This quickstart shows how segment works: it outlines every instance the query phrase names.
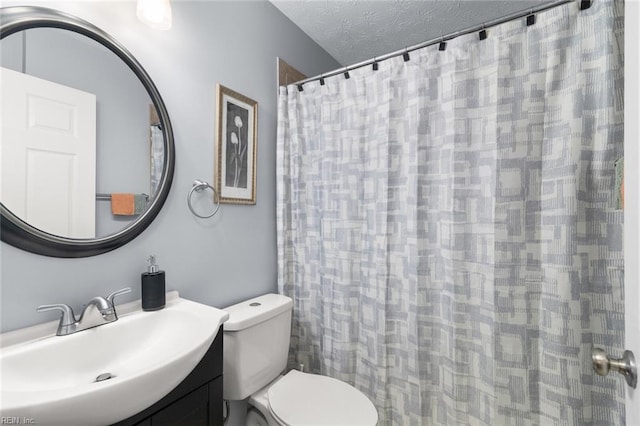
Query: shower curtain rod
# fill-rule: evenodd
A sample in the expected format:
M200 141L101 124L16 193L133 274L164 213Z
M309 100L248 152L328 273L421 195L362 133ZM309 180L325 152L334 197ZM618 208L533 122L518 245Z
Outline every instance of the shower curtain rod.
M488 28L492 27L517 19L534 15L541 12L575 1L579 1L581 10L588 9L591 5L593 0L556 0L526 10L509 15L472 27L465 29L436 38L377 57L331 71L294 83L301 91L303 84L319 80L324 84L324 78L338 75L344 73L346 78L349 78L348 71L354 70L365 66L374 64L397 56L406 55L410 52L424 48L428 46L446 42L460 36L476 32L482 32ZM481 39L486 38L486 32L484 34ZM532 25L528 21L526 25Z

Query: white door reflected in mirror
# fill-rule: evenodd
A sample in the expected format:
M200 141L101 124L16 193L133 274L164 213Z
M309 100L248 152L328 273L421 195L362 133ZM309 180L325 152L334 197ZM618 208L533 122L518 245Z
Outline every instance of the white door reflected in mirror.
M96 233L95 213L96 193L96 95L4 68L0 68L2 93L1 134L2 144L1 155L1 202L19 218L37 228L48 233L71 238L94 238Z

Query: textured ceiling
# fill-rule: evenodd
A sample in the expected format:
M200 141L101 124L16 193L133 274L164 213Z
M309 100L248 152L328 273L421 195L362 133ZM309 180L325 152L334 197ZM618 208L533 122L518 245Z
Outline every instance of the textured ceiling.
M512 0L508 1L462 0L269 0L282 12L339 62L345 66L366 60L451 33L479 25L486 22L545 3L550 0Z

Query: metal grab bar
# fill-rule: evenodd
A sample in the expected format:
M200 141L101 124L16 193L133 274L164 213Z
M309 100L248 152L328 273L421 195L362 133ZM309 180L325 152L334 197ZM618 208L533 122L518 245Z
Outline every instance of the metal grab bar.
M96 200L111 200L111 194L105 193L96 193ZM150 197L148 194L143 193L139 195L143 195L147 200L148 201Z

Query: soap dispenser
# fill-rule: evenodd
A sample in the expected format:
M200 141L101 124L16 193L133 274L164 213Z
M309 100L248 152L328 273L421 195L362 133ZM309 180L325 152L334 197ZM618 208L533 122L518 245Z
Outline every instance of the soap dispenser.
M165 305L165 272L159 270L155 255L151 255L147 260L148 264L148 271L141 274L141 299L142 309L145 311L152 311L162 309Z

